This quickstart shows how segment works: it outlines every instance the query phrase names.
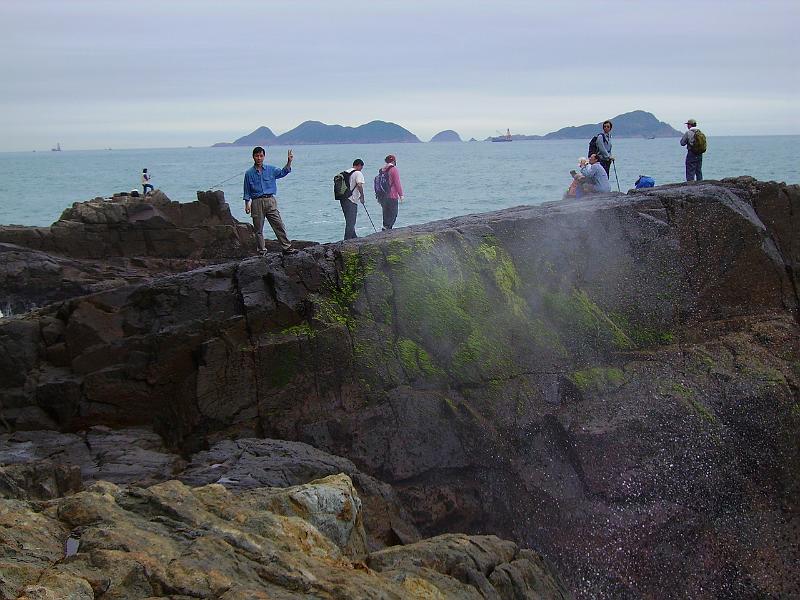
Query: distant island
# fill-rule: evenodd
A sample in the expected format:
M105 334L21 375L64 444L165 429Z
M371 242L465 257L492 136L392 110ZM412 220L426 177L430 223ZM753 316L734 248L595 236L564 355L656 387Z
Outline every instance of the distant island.
M330 125L317 121L305 121L292 130L277 136L267 127L263 126L231 143L223 142L214 144L213 147L248 146L268 144L275 145L357 144L386 143L420 143L419 139L413 133L394 123L376 120L356 127L347 127L339 125Z
M222 142L213 144L213 147L246 146L255 146L272 144L277 137L268 127L262 126L251 133L239 138L233 142Z
M306 121L286 133L276 136L270 128L262 126L232 142L216 142L212 147L251 147L261 145L285 145L358 144L391 143L420 143L420 139L410 131L392 122L376 120L356 127L326 124L318 121ZM613 135L618 138L650 138L681 137L681 133L666 123L658 120L652 113L637 110L612 117ZM542 140L565 139L588 139L601 130L601 122L576 126L570 126L542 135L531 135L511 134L487 138L483 141ZM443 130L432 137L431 142L462 142L462 137L453 130Z
M431 138L430 142L462 142L462 140L458 133L453 130L445 130L438 133Z
M660 121L651 113L640 110L621 114L609 119L613 124L613 136L619 138L651 138L680 137L682 134L668 124ZM543 140L566 139L588 139L602 130L602 121L595 124L588 124L577 126L568 126L542 136L538 135L511 135L512 140ZM489 136L486 141L495 139Z

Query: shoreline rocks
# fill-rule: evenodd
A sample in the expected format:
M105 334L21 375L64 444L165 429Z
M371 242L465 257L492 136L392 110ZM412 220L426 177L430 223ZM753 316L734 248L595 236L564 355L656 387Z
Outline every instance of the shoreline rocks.
M526 597L561 599L570 597L541 557L495 538L446 537L426 541L425 557L439 556L420 565L411 558L420 552L409 546L389 560L380 553L367 556L363 551L360 502L347 476L336 475L282 491L261 488L233 494L218 484L192 489L174 480L145 488L121 487L103 481L68 497L41 503L0 500L0 515L5 551L0 559L0 595L10 598L54 598L91 599L104 595L111 597L163 597L244 599L317 595L338 598L448 598L482 598L486 592L499 599ZM473 561L486 566L487 574L454 569L453 563L468 564ZM403 564L397 555L407 556L411 562ZM364 557L374 566L366 567Z
M491 533L537 549L555 562L577 598L649 597L670 589L674 595L791 595L798 585L797 532L791 524L800 504L800 416L799 240L800 187L743 179L687 184L468 216L379 234L339 245L312 246L292 257L271 256L225 263L68 300L0 324L0 375L4 417L12 428L80 431L92 426L154 428L169 449L197 457L217 445L194 473L203 474L225 443L233 455L264 437L305 443L346 460L366 476L388 485L415 528L427 536L448 532ZM258 468L259 460L230 459L230 473Z
M185 203L171 201L163 192L157 190L146 197L116 195L109 199L100 198L72 204L51 227L0 226L0 310L4 316L18 315L54 302L141 282L214 264L255 255L256 249L252 226L234 219L221 191L197 192L197 201ZM279 252L280 247L276 240L266 240L267 250ZM303 248L314 243L294 240L295 247Z

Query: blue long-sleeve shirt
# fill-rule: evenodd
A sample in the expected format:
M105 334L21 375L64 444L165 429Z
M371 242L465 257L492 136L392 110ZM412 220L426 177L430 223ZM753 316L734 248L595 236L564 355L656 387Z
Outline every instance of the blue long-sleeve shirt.
M610 192L611 190L608 177L604 169L600 163L597 162L593 164L588 164L580 168L581 173L590 180L590 182L598 192Z
M278 168L274 166L264 164L260 173L256 168L255 165L246 171L244 178L243 193L243 200L246 202L256 197L268 194L277 194L277 188L276 179L284 177L291 172L291 167Z

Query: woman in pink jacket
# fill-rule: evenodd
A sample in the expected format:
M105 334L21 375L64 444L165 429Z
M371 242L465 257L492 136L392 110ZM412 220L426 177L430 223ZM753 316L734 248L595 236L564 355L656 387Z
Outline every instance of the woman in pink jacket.
M386 198L378 201L382 204L383 222L383 230L391 229L395 223L398 213L399 201L403 200L403 191L398 170L396 166L396 157L391 154L385 157L385 164L380 170L388 174L390 185L389 191Z

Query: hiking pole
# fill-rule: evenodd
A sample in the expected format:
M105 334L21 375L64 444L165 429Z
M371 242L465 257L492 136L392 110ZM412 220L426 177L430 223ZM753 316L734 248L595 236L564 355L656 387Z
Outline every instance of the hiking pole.
M377 229L374 224L373 220L372 220L365 203L363 202L362 201L362 205L365 209L365 211L376 233L377 233Z
M615 161L612 161L612 165L614 168L615 176L618 188L618 191L621 192L621 191L617 174L617 171L615 165Z

